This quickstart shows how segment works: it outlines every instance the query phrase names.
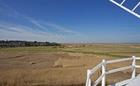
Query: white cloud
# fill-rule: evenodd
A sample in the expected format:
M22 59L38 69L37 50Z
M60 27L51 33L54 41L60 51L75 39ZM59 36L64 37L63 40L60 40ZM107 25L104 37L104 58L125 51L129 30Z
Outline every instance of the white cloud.
M47 28L41 24L39 24L41 23L36 20L30 17L24 16L22 17L27 20L27 21L31 23L38 28L42 30L47 30Z
M0 27L1 29L0 30L1 34L0 35L0 39L9 39L13 40L11 39L20 40L31 40L44 41L59 42L63 41L64 37L64 36L51 33L42 32L38 32L30 31L26 30L26 28L21 26L19 27L20 26L12 27L9 25L8 25L3 28L8 28L6 29L2 29L2 27ZM2 26L1 24L0 26Z
M17 11L11 7L6 4L1 2L0 5L0 15L4 16L13 17L17 17L21 15L17 12L19 11Z
M59 25L54 24L49 22L44 22L46 26L49 26L61 32L63 32L73 34L80 34L80 33L69 29L61 26Z
M26 16L23 14L21 14L16 10L3 3L0 3L0 12L2 12L1 16L2 15L6 17L9 16L13 18L18 19L24 20L32 24L31 26L26 25L22 22L9 22L13 20L11 20L7 22L0 20L0 39L6 40L4 39L17 40L33 40L42 41L59 42L70 42L79 41L76 39L80 38L81 34L80 33L67 28L60 25L55 24L45 21L39 21L33 18ZM52 31L49 29L52 29L56 31ZM50 28L47 27L52 27ZM32 26L34 27L31 27Z
M76 34L76 35L80 34L80 33L69 29L59 25L54 24L49 22L43 21L38 21L32 18L25 16L23 17L26 19L34 25L36 26L42 30L48 30L51 28L47 28L48 26L52 28L50 29L54 29L60 32L64 33L68 34L66 33L72 34Z

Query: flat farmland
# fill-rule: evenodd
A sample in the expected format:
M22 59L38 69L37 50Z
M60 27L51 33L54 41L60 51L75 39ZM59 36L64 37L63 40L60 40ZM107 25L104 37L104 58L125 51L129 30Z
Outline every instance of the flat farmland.
M140 44L65 44L62 46L55 46L49 47L51 46L41 47L27 47L7 48L0 48L0 86L83 86L85 85L86 77L86 73L87 69L92 68L99 63L102 59L106 59L106 60L123 58L130 57L134 55L136 56L140 56ZM117 82L121 80L126 79L130 77L131 70L126 70L128 71L118 72L117 74L113 74L109 76L107 76L107 83L112 83ZM114 68L131 64L131 62L123 62L125 63L121 63L110 65L107 66L111 69ZM96 79L97 76L100 75L100 71L97 71L97 73L93 79ZM139 73L139 70L137 70L137 73ZM139 64L140 62L136 62Z

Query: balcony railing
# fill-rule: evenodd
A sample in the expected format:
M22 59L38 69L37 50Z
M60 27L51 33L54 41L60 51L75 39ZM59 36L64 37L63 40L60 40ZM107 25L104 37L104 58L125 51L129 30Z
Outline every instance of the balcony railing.
M133 57L129 58L126 58L114 60L105 61L107 60L102 60L102 62L100 63L92 69L87 70L87 75L86 86L92 86L90 85L95 86L97 86L101 81L101 86L105 86L106 82L106 75L122 71L129 69L132 69L131 79L134 79L136 75L136 68L140 68L140 65L136 65L136 60L140 60L140 57L131 56ZM106 65L109 64L120 62L124 62L125 61L132 61L132 64L128 66L124 67L122 67L106 71ZM98 69L100 69L101 67L101 70L102 74L96 79L98 80L92 81L91 78ZM120 85L119 86L126 84L128 84L126 83L130 81L128 80L125 81L127 82L124 82Z

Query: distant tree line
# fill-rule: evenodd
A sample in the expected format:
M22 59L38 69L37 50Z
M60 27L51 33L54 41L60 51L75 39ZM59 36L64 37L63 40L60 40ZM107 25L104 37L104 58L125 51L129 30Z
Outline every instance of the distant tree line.
M26 41L12 40L0 40L0 46L1 48L6 47L23 47L36 46L60 46L60 44L59 43L51 42L53 43L49 42L44 42L30 41Z

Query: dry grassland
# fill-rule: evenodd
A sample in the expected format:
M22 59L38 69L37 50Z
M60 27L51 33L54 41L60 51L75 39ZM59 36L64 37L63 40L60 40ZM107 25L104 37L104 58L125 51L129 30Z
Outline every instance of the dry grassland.
M98 64L102 59L107 59L105 60L123 58L129 57L133 55L140 56L140 45L138 44L89 44L83 45L85 44L79 44L75 45L69 44L70 45L65 45L61 47L29 47L9 48L1 48L0 51L0 86L83 86L85 85L86 77L86 73L87 69L91 68ZM126 70L128 71L121 72L107 76L107 83L113 83L130 77L131 70ZM111 65L107 65L108 70L109 69L127 65L131 64L131 62L126 62L122 63L119 63ZM95 75L92 79L96 79L96 77L100 75L100 69ZM136 72L139 73L139 70Z

